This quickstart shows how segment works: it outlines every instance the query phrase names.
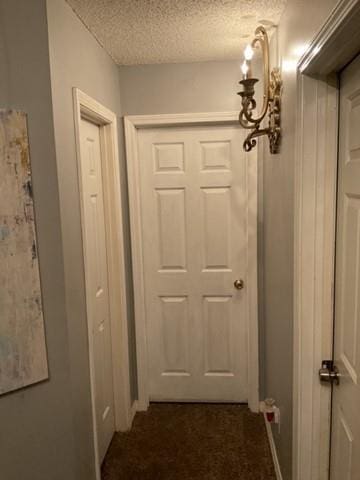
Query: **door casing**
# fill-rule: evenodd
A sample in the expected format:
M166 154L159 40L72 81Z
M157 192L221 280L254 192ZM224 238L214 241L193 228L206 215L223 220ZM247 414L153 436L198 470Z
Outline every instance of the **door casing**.
M108 261L108 290L119 294L109 296L113 371L115 425L116 431L124 431L130 428L135 412L135 407L131 405L129 371L128 342L126 294L125 288L126 280L124 262L122 214L120 188L120 176L118 150L118 138L117 119L115 114L77 88L73 88L73 98L76 142L77 148L77 160L79 183L82 227L83 237L85 228L83 207L80 141L81 118L83 118L99 126L101 148L106 236L106 246ZM95 384L92 348L92 331L88 327L90 377L96 478L101 480L100 465L98 457L95 403ZM83 248L84 263L86 267L86 250ZM88 310L90 305L86 302Z
M317 373L323 359L332 359L333 338L334 274L336 205L338 114L338 90L337 74L360 50L360 35L358 26L360 21L360 5L358 0L340 0L298 64L297 81L298 86L295 158L295 183L294 316L293 451L293 480L328 480L329 472L331 415L331 388L320 384Z
M138 410L147 410L149 404L147 356L146 317L143 267L143 243L141 223L140 190L140 161L138 153L138 130L143 128L160 127L202 126L221 125L238 125L238 112L223 112L221 113L208 113L129 116L124 117L130 210L130 217L135 308L135 321L138 379L138 399L137 406ZM257 299L258 295L257 262L257 234L257 155L247 154L248 188L248 234L252 240L249 244L249 262L251 266L248 271L248 310L249 314L248 337L248 368L250 373L249 378L249 406L252 411L257 412L259 408L259 367L258 310Z

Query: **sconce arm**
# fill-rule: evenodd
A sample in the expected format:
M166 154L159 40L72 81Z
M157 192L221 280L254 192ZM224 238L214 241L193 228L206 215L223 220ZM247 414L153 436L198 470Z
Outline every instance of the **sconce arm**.
M264 129L256 129L249 133L243 143L243 147L246 152L248 152L252 150L256 145L256 138L265 135L269 135L270 128L266 128Z

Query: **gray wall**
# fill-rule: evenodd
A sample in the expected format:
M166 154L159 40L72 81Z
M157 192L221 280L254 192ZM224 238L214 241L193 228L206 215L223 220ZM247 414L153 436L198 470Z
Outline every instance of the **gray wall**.
M82 257L82 241L74 123L73 102L73 86L78 88L120 116L120 92L117 66L80 21L65 1L47 0L49 33L50 57L56 149L60 194L61 216L61 225L63 234L64 266L66 285L66 305L69 336L69 343L72 390L73 416L76 439L76 454L79 460L78 479L93 479L93 463L92 429L90 391L84 273L84 267ZM127 209L126 173L123 167L122 147L120 149L123 199L125 219L127 224ZM130 249L127 236L126 252L127 268L130 269ZM129 296L129 319L132 314L131 289L128 288ZM127 283L131 288L131 277ZM129 232L126 223L124 231Z
M147 114L228 111L238 111L241 99L236 94L240 88L238 84L240 77L240 60L237 61L186 63L187 64L169 64L119 67L121 97L122 95L122 111L123 115L136 114Z
M289 0L281 19L278 31L279 60L282 64L283 87L282 114L283 137L280 155L269 155L266 145L264 151L264 300L265 344L265 396L275 398L281 410L281 435L275 426L273 431L278 452L284 480L291 480L292 409L293 349L293 284L294 262L293 254L294 228L294 180L296 101L297 96L296 73L296 63L300 53L325 21L331 10L336 5L336 0L319 0L312 2L305 0Z
M75 473L75 461L71 409L68 352L68 340L66 322L64 282L61 241L60 218L52 110L45 0L0 0L0 107L18 108L27 112L33 180L35 206L37 221L38 242L50 380L0 397L0 476L2 480L79 480Z

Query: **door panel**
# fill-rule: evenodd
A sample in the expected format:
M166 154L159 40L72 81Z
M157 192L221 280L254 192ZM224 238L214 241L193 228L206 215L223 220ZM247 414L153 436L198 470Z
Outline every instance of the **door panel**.
M139 132L139 153L140 163L142 224L144 244L144 264L149 370L150 401L247 401L247 344L248 324L246 279L247 273L247 199L246 162L242 148L243 132L239 127L185 127L176 128L147 129ZM233 283L238 278L245 279L244 290L235 290Z
M360 418L359 414L360 396L359 380L360 368L359 348L360 340L360 284L359 280L360 270L360 56L344 70L341 76L340 99L339 162L338 187L338 220L336 258L335 325L334 360L340 372L340 385L333 388L333 416L331 466L331 480L358 480L360 476Z
M187 297L160 297L161 307L161 324L159 329L160 335L162 332L163 364L162 375L189 375L188 336L189 329L188 324L189 315L188 314L188 301Z
M102 461L104 457L115 430L113 380L109 298L108 285L108 271L105 230L100 138L99 127L82 119L80 128L81 140L81 166L83 206L84 242L85 259L88 326L90 333L91 343L90 347L94 376L94 383L96 422L99 460Z
M186 244L185 205L185 190L181 188L175 188L171 189L156 189L155 191L157 198L157 224L159 227L159 266L161 270L185 270L186 266ZM176 219L177 225L177 230L173 228L174 219Z
M203 256L204 260L203 265L203 271L208 271L221 270L225 269L229 270L230 266L230 249L231 223L229 208L230 210L230 187L215 187L213 188L202 188L202 211L203 225L202 236Z
M204 325L205 375L209 376L214 375L233 375L232 370L231 335L231 296L225 297L208 297L204 296L203 300L204 312L203 310Z

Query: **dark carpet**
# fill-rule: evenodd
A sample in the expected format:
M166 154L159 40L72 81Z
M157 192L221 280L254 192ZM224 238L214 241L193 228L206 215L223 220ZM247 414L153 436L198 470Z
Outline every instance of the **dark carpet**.
M276 479L262 415L251 413L245 405L183 404L152 404L147 412L137 413L131 432L115 434L102 467L102 480L272 480Z

